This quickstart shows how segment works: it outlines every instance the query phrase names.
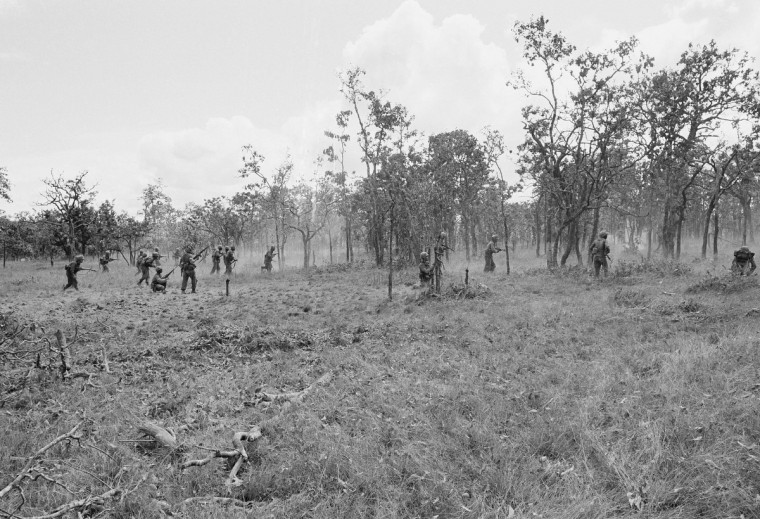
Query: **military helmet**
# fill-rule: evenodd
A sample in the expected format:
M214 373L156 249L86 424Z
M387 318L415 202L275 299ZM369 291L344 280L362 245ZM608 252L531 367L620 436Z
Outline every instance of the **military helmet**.
M159 248L157 247L155 247L154 250L154 252L158 253L159 252Z
M233 251L235 251L235 246L232 246L231 249Z
M608 237L608 233L604 231L602 231L601 233L600 231L599 237L605 239Z
M275 250L275 246L270 246L270 251L274 251Z
M155 272L160 274L163 270L161 267L158 267L155 270L157 271Z
M749 248L746 246L742 246L740 249L740 251L745 252L749 252Z
M225 250L229 250L231 248L229 246L225 246Z
M84 256L81 254L79 254L75 256L75 260L80 262L84 260Z
M493 234L491 237L492 240L495 241L499 238L498 237L496 234Z
M158 251L154 251L152 254L153 257L159 257L160 255Z
M424 252L421 252L420 257L422 259L427 259L429 256L427 252L426 251L422 251Z
M218 245L218 250L220 250L221 251L223 247L220 245L219 247Z
M441 231L439 235L440 237L445 238L447 237L447 233L445 231Z
M193 247L192 245L188 245L185 247L185 251L188 253L192 253L193 251Z

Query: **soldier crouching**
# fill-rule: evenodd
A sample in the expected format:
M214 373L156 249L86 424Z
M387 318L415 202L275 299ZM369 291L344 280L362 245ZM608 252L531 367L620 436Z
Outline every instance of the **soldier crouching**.
M732 273L736 275L750 275L756 268L756 264L754 260L754 253L750 251L748 247L742 246L740 249L734 252L734 257L731 268Z

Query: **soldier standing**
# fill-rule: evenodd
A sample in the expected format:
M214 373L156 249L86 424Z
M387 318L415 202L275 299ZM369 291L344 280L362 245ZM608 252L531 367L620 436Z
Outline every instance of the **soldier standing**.
M141 277L138 282L138 286L140 286L144 280L146 286L150 286L150 267L154 266L154 262L158 253L154 252L152 256L145 256L143 260L141 261L140 266Z
M277 254L275 251L275 246L271 246L269 250L265 253L264 258L264 264L263 269L270 273L271 273L272 267L273 259Z
M607 244L606 240L608 235L607 232L601 232L596 240L590 245L589 250L594 265L595 277L599 278L600 269L603 269L605 279L608 274L608 269L607 258L610 252L610 249Z
M237 261L234 256L235 248L233 245L227 252L224 257L225 271L225 275L230 276L232 273L232 266L235 261Z
M497 253L503 250L496 245L498 238L496 234L491 236L491 240L488 245L485 251L485 265L484 272L493 272L496 266L493 258L493 254Z
M142 250L140 250L136 259L136 262L137 272L140 273L142 272L142 263L145 258L147 258L147 254Z
M440 288L443 266L443 258L445 251L449 248L447 244L447 234L445 231L441 231L436 240L436 244L434 248L434 264L433 264L435 279L435 292L440 294Z
M193 251L193 246L187 246L185 254L183 254L180 260L180 267L182 274L181 292L184 294L187 287L188 278L191 281L192 294L196 292L197 279L195 273L195 257L192 255Z
M220 265L222 254L222 246L218 246L218 249L212 253L212 267L211 274L217 273L217 274L221 272Z
M156 247L153 252L152 254L153 260L153 264L156 268L157 267L161 265L160 260L161 256L158 247Z
M731 268L732 273L738 275L750 275L756 268L756 264L754 260L754 253L750 251L748 247L742 246L740 249L734 252L734 257Z
M66 265L65 268L67 279L67 284L63 288L64 291L71 287L78 291L77 273L82 270L81 265L84 259L82 254L76 256L74 261Z
M110 255L110 251L105 251L105 253L103 257L99 259L99 263L101 267L102 272L109 272L109 267L108 265L111 260Z
M423 251L420 255L419 274L420 284L423 289L429 289L431 281L433 277L434 271L434 267L430 265L428 252Z

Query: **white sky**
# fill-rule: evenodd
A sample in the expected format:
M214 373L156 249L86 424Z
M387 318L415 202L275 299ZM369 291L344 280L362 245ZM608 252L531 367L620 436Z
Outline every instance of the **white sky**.
M543 14L578 47L606 48L615 41L637 34L643 50L655 56L658 66L673 64L689 42L716 40L721 48L736 47L760 56L760 3L755 0L536 0L529 2L498 0L268 0L206 1L195 0L0 0L0 164L9 170L14 204L0 203L0 209L11 213L33 209L43 189L41 180L53 171L69 177L87 169L89 182L98 184L98 200L115 200L117 208L137 213L141 189L161 177L176 206L238 191L245 182L237 177L243 144L251 144L266 156L265 170L271 170L291 152L299 174L308 175L319 152L328 145L322 131L333 128L334 114L343 108L336 72L353 63L367 69L366 86L388 92L388 100L405 105L416 118L415 126L429 135L462 127L477 135L485 125L501 130L511 145L521 140L519 109L522 99L504 85L511 71L522 66L520 52L510 30L514 22Z

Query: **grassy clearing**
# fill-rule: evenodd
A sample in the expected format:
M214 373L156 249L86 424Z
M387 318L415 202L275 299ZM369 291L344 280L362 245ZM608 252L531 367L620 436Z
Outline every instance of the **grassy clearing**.
M4 376L0 382L0 486L6 485L23 465L24 457L86 417L88 434L82 444L52 449L42 467L77 496L103 493L109 485L127 487L148 476L140 491L106 505L110 517L162 517L167 506L183 517L271 516L276 517L595 517L760 517L760 337L760 296L755 278L737 280L703 273L704 267L657 263L631 263L619 265L608 281L596 282L578 268L551 274L527 268L512 275L482 275L480 262L469 267L477 298L462 298L448 288L441 298L418 299L415 270L397 272L394 301L387 301L386 272L335 267L265 276L242 268L231 284L232 296L224 297L224 281L201 274L199 294L180 296L174 275L167 296L138 289L132 269L117 267L110 276L82 273L81 292L62 294L63 272L40 264L14 265L2 278L3 332L16 321L35 326L22 336L30 341L63 328L70 337L78 325L79 339L73 347L77 369L97 373L95 389L78 379L62 382L55 369L34 369L34 357L0 356ZM180 471L179 462L208 455L201 447L230 449L232 434L264 422L263 437L247 447L250 458L240 475L245 483L228 494L224 484L229 469L222 460ZM18 515L39 514L73 498L62 487L41 481L25 484L25 503ZM149 419L175 431L184 451L173 454L151 444L119 441L139 438L134 420ZM329 371L333 379L281 414L282 403L258 401L259 390L282 392L301 390ZM177 510L177 504L192 496L231 496L247 502L248 509L196 503ZM451 262L447 281L461 285L466 264ZM0 503L5 511L21 504L15 495ZM112 373L102 372L102 349L106 349ZM42 355L56 369L56 358Z

